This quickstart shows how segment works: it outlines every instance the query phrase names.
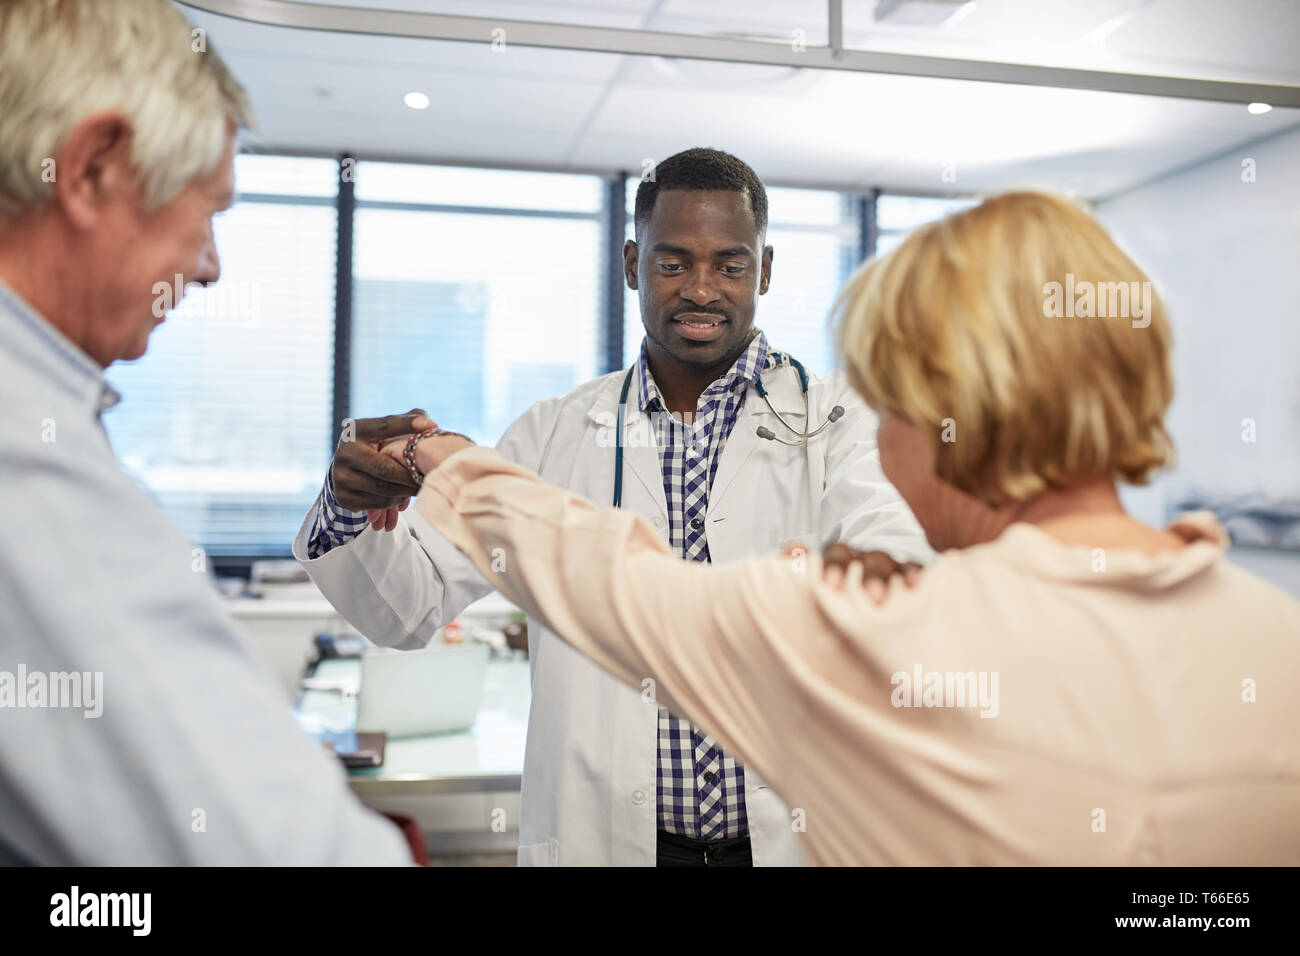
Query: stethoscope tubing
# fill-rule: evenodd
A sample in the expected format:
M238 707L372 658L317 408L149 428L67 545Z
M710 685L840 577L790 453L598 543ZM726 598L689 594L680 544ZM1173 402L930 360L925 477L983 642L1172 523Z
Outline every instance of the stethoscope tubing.
M621 389L616 420L616 443L614 489L612 501L613 507L621 507L623 464L623 439L628 398L637 366L633 364L626 373ZM795 428L775 409L762 382L761 373L756 388L760 396L777 420L796 437L796 441L786 441L769 434L773 439L787 445L794 446L802 445L825 430L844 413L838 406L819 427L810 432ZM783 353L773 353L774 361L770 366L765 364L764 371L787 365L796 370L805 406L805 427L810 415L807 373L799 361Z

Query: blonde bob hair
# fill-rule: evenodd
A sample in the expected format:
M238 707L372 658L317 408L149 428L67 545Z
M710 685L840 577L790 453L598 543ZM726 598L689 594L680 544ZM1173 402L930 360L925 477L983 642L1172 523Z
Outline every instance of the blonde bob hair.
M1004 194L914 231L894 251L859 268L839 295L833 315L840 358L850 382L870 406L920 427L931 439L939 478L993 506L1026 500L1047 489L1104 478L1142 484L1172 457L1172 443L1163 422L1171 397L1170 330L1164 308L1147 277L1096 221L1076 203L1050 194L1024 191Z
M245 91L208 44L205 31L194 28L170 0L3 0L0 4L0 218L14 217L44 204L52 194L56 158L75 126L95 112L112 110L124 115L132 127L132 162L140 176L148 209L169 203L195 176L213 171L223 154L231 126L251 127L252 113Z

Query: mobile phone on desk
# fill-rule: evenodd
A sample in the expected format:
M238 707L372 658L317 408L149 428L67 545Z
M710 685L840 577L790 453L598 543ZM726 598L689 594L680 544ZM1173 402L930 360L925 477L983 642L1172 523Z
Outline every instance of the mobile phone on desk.
M382 732L365 732L343 731L322 733L318 738L339 757L345 767L350 769L379 767L383 765L386 742L386 734Z

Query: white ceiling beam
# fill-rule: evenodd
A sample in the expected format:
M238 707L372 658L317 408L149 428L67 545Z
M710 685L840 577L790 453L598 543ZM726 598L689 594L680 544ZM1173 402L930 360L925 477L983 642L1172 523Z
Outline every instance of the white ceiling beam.
M1245 104L1260 101L1278 107L1300 108L1300 85L1264 84L1180 76L1118 72L891 53L675 33L497 19L268 0L182 0L189 7L258 24L332 32L438 40L497 44L613 54L656 56L715 61L1086 90ZM830 13L839 5L831 0Z

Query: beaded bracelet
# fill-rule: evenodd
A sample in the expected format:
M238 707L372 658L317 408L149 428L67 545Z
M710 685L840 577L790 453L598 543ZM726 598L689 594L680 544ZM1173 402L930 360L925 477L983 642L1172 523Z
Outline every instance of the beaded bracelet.
M421 441L427 438L448 435L455 435L473 443L468 437L460 433L441 428L435 427L418 434L412 435L408 440L403 452L403 459L413 480L417 486L422 486L425 476L418 468L415 461L415 447Z

